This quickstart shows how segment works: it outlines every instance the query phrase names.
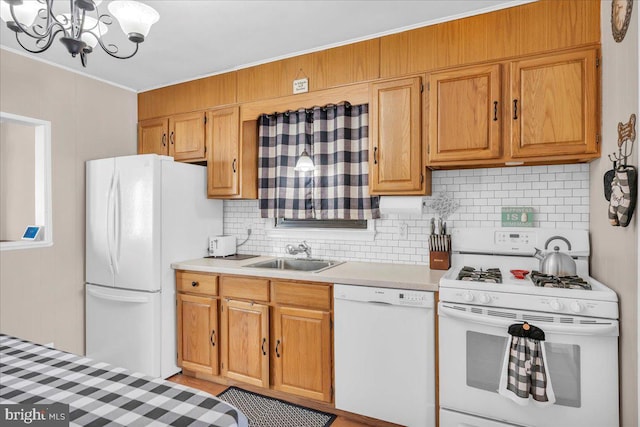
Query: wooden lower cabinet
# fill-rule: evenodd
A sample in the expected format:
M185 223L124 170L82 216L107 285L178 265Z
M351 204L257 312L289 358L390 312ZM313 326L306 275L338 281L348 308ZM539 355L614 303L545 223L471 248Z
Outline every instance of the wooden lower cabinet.
M238 382L298 395L302 397L332 403L333 396L332 285L324 283L315 283L186 271L176 271L177 305L178 365L188 371L207 379L227 384Z
M331 316L330 312L290 307L275 307L274 312L274 338L275 342L273 351L274 369L274 389L326 402L330 402L332 398L332 377L331 372L332 360L330 320Z
M222 350L221 371L223 376L250 384L265 387L269 387L269 306L251 302L231 300L223 300L221 313L222 321Z
M178 365L189 370L215 375L219 374L218 351L219 334L218 325L218 300L211 297L198 296L179 293L177 299L178 353Z

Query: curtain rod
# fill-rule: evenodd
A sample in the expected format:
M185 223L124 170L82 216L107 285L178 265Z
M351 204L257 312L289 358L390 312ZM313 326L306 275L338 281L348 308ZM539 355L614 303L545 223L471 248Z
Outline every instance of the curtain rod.
M315 106L307 108L305 107L301 107L297 109L287 110L283 112L274 112L270 114L264 113L260 116L272 117L281 114L289 115L291 113L301 112L303 109L307 115L317 108L321 108L325 110L328 108L336 108L341 105L343 105L347 108L351 108L352 104L347 101L342 101L336 104L331 103L324 106Z

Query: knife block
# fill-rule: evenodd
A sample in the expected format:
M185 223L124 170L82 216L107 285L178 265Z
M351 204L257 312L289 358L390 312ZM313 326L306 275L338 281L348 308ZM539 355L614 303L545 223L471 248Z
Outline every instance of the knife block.
M447 270L451 267L450 260L450 252L442 251L430 251L430 269L441 270Z

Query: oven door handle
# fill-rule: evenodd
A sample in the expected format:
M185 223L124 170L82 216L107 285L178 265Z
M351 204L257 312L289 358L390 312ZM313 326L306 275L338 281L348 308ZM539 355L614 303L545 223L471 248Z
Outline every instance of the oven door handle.
M555 324L542 322L536 325L546 332L569 335L609 336L619 336L618 322L610 319L610 323L602 324L583 325L565 324ZM438 308L438 312L441 317L448 317L456 319L463 320L478 324L482 324L506 328L513 323L524 322L524 320L516 319L512 319L494 318L486 315L476 314L448 307L441 303Z

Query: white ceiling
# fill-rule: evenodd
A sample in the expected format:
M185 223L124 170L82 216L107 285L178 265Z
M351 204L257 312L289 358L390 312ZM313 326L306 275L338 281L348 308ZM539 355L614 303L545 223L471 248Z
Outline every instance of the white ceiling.
M28 55L137 91L142 91L204 76L241 68L300 53L312 51L453 19L526 3L533 0L455 0L373 1L351 0L331 1L309 0L270 1L164 0L145 0L160 13L160 20L152 28L136 56L126 60L112 58L98 47L89 55L87 68L82 68L79 58L72 58L58 40L45 53ZM116 22L104 38L106 42L116 42L122 53L129 52L133 44L127 41ZM0 46L26 53L16 42L14 34L3 23L0 33ZM56 0L54 8L68 6L68 1ZM100 7L101 14L107 12L104 2Z

